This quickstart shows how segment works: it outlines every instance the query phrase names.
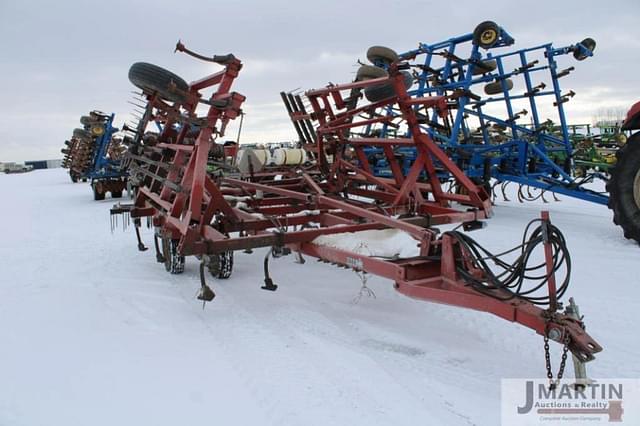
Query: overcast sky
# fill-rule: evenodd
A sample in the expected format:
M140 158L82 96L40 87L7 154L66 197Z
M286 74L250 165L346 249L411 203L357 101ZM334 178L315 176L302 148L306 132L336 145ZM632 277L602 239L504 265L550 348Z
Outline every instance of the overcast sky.
M116 113L116 125L129 120L131 89L127 76L129 66L135 61L147 61L168 68L190 81L217 70L217 65L198 61L172 51L176 41L181 38L186 46L204 54L234 53L245 65L234 89L247 96L242 141L295 140L296 136L280 101L279 92L283 90L318 88L329 82L345 82L354 77L357 59L365 59L366 48L379 43L401 51L412 49L420 41L429 43L470 32L481 21L492 20L503 26L516 40L516 48L552 41L557 46L570 45L588 36L597 40L596 56L576 64L576 71L562 81L564 88L576 91L577 95L567 107L570 121L589 121L598 109L606 107L628 107L640 98L640 0L580 1L454 1L399 0L337 1L198 1L183 0L143 2L112 0L99 2L0 0L0 162L58 158L63 142L79 124L78 117L93 109ZM237 129L231 127L226 139L235 139Z

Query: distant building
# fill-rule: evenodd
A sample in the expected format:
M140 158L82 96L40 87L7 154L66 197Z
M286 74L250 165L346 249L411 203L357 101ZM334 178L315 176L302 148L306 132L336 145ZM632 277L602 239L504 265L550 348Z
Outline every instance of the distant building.
M62 161L62 159L55 159L51 160L43 160L29 161L25 161L25 164L33 166L34 169L46 169L57 168L61 167Z

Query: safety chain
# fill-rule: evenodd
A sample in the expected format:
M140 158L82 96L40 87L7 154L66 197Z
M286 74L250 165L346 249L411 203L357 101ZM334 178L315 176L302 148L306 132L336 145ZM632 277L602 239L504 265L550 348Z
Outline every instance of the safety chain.
M549 340L547 336L544 336L544 344L545 360L547 373L547 377L549 380L549 389L553 390L556 388L563 376L566 363L569 346L570 338L568 334L569 333L565 333L564 343L562 355L560 364L556 380L554 380L551 365L550 355Z

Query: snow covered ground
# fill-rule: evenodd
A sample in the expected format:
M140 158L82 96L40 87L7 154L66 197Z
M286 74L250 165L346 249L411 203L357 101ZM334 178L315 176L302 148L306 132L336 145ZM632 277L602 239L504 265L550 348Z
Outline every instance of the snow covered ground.
M218 297L204 309L195 299L198 283L196 262L188 259L184 275L171 277L155 260L153 251L137 252L132 228L110 232L108 210L113 201L93 202L88 184L72 184L63 169L0 176L1 218L0 267L0 425L415 425L420 424L491 425L500 423L500 378L545 376L542 339L531 331L483 313L411 300L395 292L390 281L372 277L368 283L377 298L364 297L354 305L362 283L354 273L312 261L296 265L293 255L272 262L272 276L280 288L274 293L261 290L263 250L251 255L237 253L234 274L228 281L210 281ZM517 244L525 224L544 208L550 209L552 220L565 234L573 257L574 273L569 294L577 298L590 333L605 349L587 369L593 377L640 378L638 326L640 319L640 247L624 239L604 207L565 198L549 205L499 201L488 227L472 236L495 252ZM559 345L553 345L554 370L559 358ZM146 229L143 238L150 245L152 232Z

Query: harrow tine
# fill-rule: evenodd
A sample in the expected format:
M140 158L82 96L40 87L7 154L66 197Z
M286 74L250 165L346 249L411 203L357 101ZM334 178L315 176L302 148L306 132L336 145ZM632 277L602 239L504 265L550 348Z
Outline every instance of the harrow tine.
M554 201L559 202L562 200L558 198L555 192L551 192L554 199Z
M542 200L546 205L548 202L545 197L545 195L544 197L545 192L546 191L542 190L541 195L540 195L542 199Z
M149 249L146 247L142 241L140 232L141 222L139 218L135 218L137 219L134 219L134 225L138 246L138 250L141 251L145 251Z
M511 200L507 197L506 192L506 188L509 183L510 182L503 182L501 185L501 190L503 197L503 198L505 202L509 202Z
M528 184L526 187L527 195L530 199L533 199L534 197L531 193L531 188Z
M522 203L524 202L524 198L522 193L522 189L523 185L521 184L519 184L518 187L517 197L519 202Z

